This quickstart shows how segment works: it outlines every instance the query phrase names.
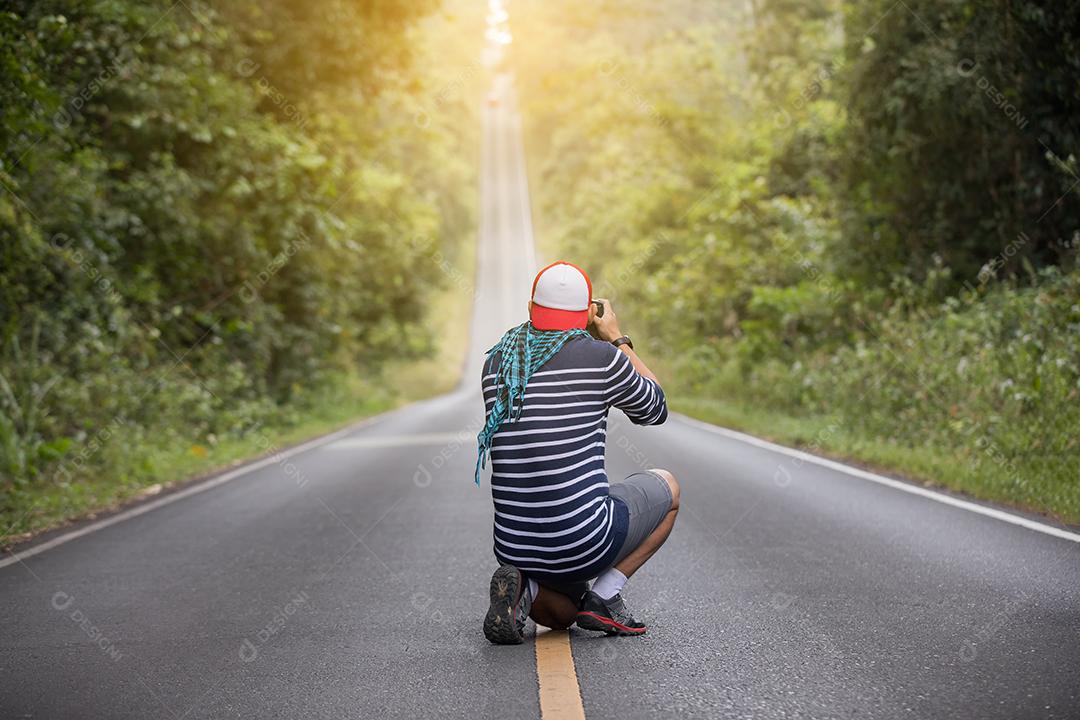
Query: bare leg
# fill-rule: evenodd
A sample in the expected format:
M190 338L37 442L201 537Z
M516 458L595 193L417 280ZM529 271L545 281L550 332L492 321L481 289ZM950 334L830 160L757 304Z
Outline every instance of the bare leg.
M541 585L531 607L530 616L536 623L557 630L566 630L574 623L577 612L577 604L569 597L561 593L546 588Z
M679 507L680 495L679 486L673 474L666 470L655 469L651 470L664 478L671 489L673 499L671 508L654 531L633 551L615 567L628 578L649 559L663 544L672 530ZM570 597L541 586L532 606L529 616L538 624L560 630L568 628L575 622L578 610L577 605Z
M663 469L652 469L651 471L661 476L667 481L672 493L672 503L671 508L656 528L642 543L615 566L623 575L629 578L664 544L674 525L680 502L680 487L673 474Z

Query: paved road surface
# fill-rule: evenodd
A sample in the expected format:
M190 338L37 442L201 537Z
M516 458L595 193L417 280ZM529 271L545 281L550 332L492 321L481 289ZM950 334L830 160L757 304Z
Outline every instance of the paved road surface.
M235 479L0 568L0 718L537 717L539 710L535 655L530 647L490 647L480 634L492 561L489 490L471 485L479 416L478 353L523 316L534 261L519 131L508 85L501 106L485 110L482 248L473 350L460 391L398 411L280 463L272 462ZM671 468L683 483L683 511L667 547L628 585L627 598L651 626L645 638L608 639L574 630L572 645L586 717L780 717L977 718L1080 717L1080 544L927 499L728 437L676 417L662 428L634 429L619 415L609 429L608 470L617 478L645 465Z

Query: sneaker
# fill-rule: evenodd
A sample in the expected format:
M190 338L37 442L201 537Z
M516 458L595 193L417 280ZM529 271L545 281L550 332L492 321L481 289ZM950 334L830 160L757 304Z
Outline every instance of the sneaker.
M633 618L620 594L617 594L608 600L604 600L594 592L590 590L583 597L576 618L577 625L584 629L604 632L609 634L628 636L645 634L646 626Z
M531 604L525 579L517 568L509 565L501 565L493 574L490 585L490 606L484 621L483 629L486 638L493 644L519 644L523 642L525 625L531 608Z

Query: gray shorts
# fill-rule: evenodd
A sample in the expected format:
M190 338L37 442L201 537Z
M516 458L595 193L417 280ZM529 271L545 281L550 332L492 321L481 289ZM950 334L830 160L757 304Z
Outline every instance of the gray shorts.
M628 529L623 543L610 567L615 566L642 543L657 527L671 508L673 500L670 486L663 477L649 470L630 474L623 482L611 483L609 493L611 497L624 503L628 509ZM577 601L589 588L588 582L556 583L538 581L540 585L568 596Z

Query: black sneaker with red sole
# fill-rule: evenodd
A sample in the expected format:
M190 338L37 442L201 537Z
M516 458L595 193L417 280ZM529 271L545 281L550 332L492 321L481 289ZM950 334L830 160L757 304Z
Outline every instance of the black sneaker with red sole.
M602 632L613 635L632 636L645 634L646 626L633 618L620 594L616 595L606 601L590 589L582 598L580 608L576 616L576 622L578 626L584 629Z

